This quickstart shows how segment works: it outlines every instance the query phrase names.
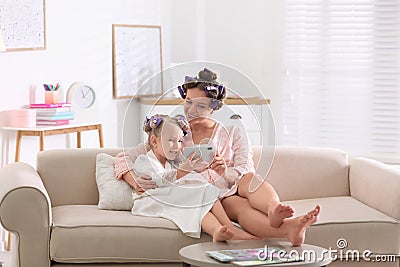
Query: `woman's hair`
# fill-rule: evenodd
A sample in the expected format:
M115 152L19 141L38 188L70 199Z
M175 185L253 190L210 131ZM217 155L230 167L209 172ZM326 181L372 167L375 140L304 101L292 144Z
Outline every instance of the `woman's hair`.
M194 88L198 88L205 91L207 97L212 101L210 106L213 110L217 110L221 108L223 104L223 100L226 96L226 88L221 84L217 82L217 74L210 70L205 68L199 72L197 76L193 77L187 76L185 78L185 83L178 87L179 92L182 98L185 99L187 94L187 90Z
M171 117L167 115L159 114L157 114L150 117L146 117L145 121L144 122L143 130L148 134L148 142L151 146L150 138L152 134L159 138L161 137L162 129L166 123L171 123L177 125L182 131L185 137L186 134L189 129L189 125L184 116L182 115L178 115L174 117Z

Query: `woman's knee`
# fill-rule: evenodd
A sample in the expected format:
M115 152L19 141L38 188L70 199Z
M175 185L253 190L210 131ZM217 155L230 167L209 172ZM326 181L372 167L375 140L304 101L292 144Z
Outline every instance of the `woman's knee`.
M275 193L275 191L271 184L270 184L261 178L260 176L251 174L247 174L243 176L239 182L238 187L238 195L247 198L253 193L256 192L261 191L266 194L266 198L268 193Z
M221 203L226 213L231 220L237 221L238 217L243 209L245 209L249 207L250 206L249 201L245 198L241 197L237 195L233 195L225 198L221 201Z
M262 180L259 176L255 175L252 173L248 173L243 176L240 180L238 184L238 194L243 197L247 197L253 192L257 191L261 185L262 186L266 182Z

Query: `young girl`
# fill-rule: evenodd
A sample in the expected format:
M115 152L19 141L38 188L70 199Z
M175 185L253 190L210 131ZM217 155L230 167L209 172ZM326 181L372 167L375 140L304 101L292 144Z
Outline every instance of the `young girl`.
M165 115L155 115L146 119L144 125L144 130L148 135L148 139L151 149L146 155L140 155L135 162L133 169L137 175L148 174L157 184L159 188L148 190L142 194L134 194L134 205L131 212L135 215L161 217L171 220L188 236L199 238L202 229L213 237L213 241L223 241L231 239L256 239L256 237L234 226L227 216L218 200L219 189L209 183L199 174L192 172L193 159L193 155L184 162L180 164L181 145L182 139L189 127L184 117L169 117ZM179 163L179 168L174 167Z

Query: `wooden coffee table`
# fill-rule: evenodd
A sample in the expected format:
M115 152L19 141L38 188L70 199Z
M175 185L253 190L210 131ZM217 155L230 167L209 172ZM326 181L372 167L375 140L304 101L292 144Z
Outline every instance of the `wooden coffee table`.
M293 250L298 252L298 256L305 252L309 254L313 253L316 257L307 257L302 261L274 264L267 266L279 266L314 267L326 266L332 262L332 259L326 249L317 246L304 244L302 246L294 247L288 242L277 240L269 241L265 240L257 241L244 241L232 240L234 241L222 242L211 242L195 244L184 247L180 249L179 254L184 267L193 266L211 267L218 266L226 266L224 267L237 266L232 264L219 262L207 256L205 251L220 250L233 249L262 248L266 246L271 247L279 247L289 252Z

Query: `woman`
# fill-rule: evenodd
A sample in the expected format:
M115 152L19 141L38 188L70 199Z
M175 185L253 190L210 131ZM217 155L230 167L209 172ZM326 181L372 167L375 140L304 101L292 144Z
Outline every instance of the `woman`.
M198 77L186 77L184 85L177 87L184 101L184 112L190 126L190 130L183 143L184 146L192 146L196 144L213 142L216 147L217 153L213 161L206 169L202 168L198 170L220 189L220 199L225 210L230 219L237 222L248 232L262 238L286 238L294 245L301 245L304 241L306 229L317 220L320 209L319 205L304 215L292 219L294 211L292 207L282 204L274 188L268 183L259 179L260 184L256 190L250 192L249 187L253 179L256 179L252 155L246 134L237 127L224 127L219 123L211 119L212 114L223 106L223 100L226 96L226 88L218 83L216 74L207 69L200 71ZM117 178L121 178L133 186L138 193L157 187L149 176L136 177L130 172L132 164L138 155L146 152L146 147L142 145L126 153L121 153L116 164L116 170Z

